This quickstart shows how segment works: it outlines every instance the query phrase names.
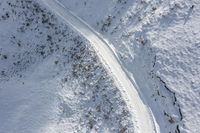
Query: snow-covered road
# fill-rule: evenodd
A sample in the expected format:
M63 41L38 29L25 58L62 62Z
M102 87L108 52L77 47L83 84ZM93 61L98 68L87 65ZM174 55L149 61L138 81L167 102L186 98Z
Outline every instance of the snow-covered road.
M141 98L133 84L127 75L124 71L113 51L109 48L109 44L96 32L87 24L73 13L59 3L58 1L54 0L42 0L44 3L46 5L56 14L62 18L65 22L71 26L81 34L88 40L91 42L92 46L107 70L108 70L113 77L116 84L122 93L122 94L127 101L130 109L133 113L133 119L135 128L135 132L140 133L151 133L160 132L156 122L155 121L148 106L144 103L144 99L141 99Z

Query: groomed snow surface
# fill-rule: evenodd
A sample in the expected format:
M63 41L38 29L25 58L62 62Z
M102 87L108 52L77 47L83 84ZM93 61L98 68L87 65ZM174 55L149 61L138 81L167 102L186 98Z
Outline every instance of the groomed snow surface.
M196 0L114 0L110 1L98 0L41 0L34 1L28 0L5 0L0 2L0 123L0 133L103 133L133 133L131 132L141 133L158 132L165 133L198 133L200 129L200 28L200 1Z

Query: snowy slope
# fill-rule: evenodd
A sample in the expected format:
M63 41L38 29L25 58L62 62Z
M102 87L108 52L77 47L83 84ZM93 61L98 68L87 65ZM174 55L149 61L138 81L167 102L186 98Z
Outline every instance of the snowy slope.
M45 1L47 0L43 0L46 5L57 14L65 20L67 24L69 24L82 34L82 35L90 41L97 54L101 60L104 64L104 65L113 77L117 86L124 89L121 89L122 94L125 93L123 97L129 100L128 105L130 106L130 110L133 110L134 116L134 120L133 118L135 128L135 132L159 132L159 129L156 129L157 124L154 120L152 115L149 109L143 102L136 89L128 77L119 63L119 62L115 56L115 55L109 47L109 44L104 41L93 29L86 24L81 19L74 15L68 10L67 9L62 7L57 1L51 0Z
M196 133L200 130L198 125L200 120L199 117L200 108L199 104L200 100L199 94L200 90L199 78L200 72L199 68L200 56L200 50L199 46L200 40L199 24L200 18L199 9L200 9L198 0L136 0L118 0L108 1L90 0L86 1L82 0L76 0L72 1L68 0L59 0L61 3L74 12L95 29L98 31L110 42L111 46L117 54L127 71L136 83L140 91L146 98L158 122L162 132L192 132Z
M0 2L0 122L0 133L37 133L100 132L104 133L111 132L125 132L130 133L134 131L133 117L120 92L120 88L115 86L113 79L102 65L90 43L81 35L74 31L63 22L59 17L52 14L50 10L45 9L41 7L42 3L38 0L38 4L30 0L4 0ZM109 42L110 46L137 89L140 95L144 97L156 120L162 133L198 133L200 129L200 79L200 4L199 0L86 0L59 0L64 6L72 11L98 32Z
M133 132L134 128L131 114L126 103L123 98L119 88L115 86L113 78L107 72L100 62L89 42L64 24L62 20L59 19L48 10L43 7L41 3L36 3L35 1L23 0L6 0L0 3L0 39L1 43L0 48L0 123L0 133L48 133L91 132L114 132Z

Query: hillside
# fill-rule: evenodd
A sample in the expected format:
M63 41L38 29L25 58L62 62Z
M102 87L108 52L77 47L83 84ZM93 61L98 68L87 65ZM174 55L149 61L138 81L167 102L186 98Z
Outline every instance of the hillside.
M199 104L200 98L199 99L200 85L199 78L200 72L199 66L200 60L200 48L199 50L200 42L200 29L199 22L200 18L199 13L199 1L195 0L170 0L166 1L162 0L133 0L135 1L127 0L106 1L90 0L88 2L75 0L73 2L69 1L59 0L62 4L74 12L95 29L102 34L103 37L108 40L119 59L127 71L136 83L139 89L144 96L151 108L157 120L162 132L174 132L175 128L180 130L180 132L198 132L199 130L198 123L200 122L199 117L200 108Z
M142 133L146 132L177 133L198 133L200 122L200 59L200 2L196 0L115 0L110 1L90 0L38 0L34 1L28 0L5 0L0 2L0 124L0 133L67 133L71 132L78 133L130 133L135 132Z

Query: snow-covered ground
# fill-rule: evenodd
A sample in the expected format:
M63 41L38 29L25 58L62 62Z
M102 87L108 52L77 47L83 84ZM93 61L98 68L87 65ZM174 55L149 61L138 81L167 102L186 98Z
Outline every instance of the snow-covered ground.
M98 132L106 133L109 132L118 133L128 132L126 133L141 132L137 128L131 111L124 98L122 89L115 85L115 80L112 76L102 64L91 44L86 39L84 35L79 34L76 30L72 30L60 17L44 7L42 1L37 0L38 4L34 1L28 0L5 0L0 2L0 118L0 133L41 133ZM100 34L110 45L119 62L128 75L140 95L146 102L147 106L149 106L162 133L198 133L200 129L200 36L200 0L110 0L57 0L64 6L70 10L83 20Z
M49 11L45 9L33 1L26 1L22 0L18 1L8 0L1 3L0 37L1 43L0 47L1 51L0 70L1 74L0 79L0 133L66 133L73 132L77 133L94 132L133 132L134 128L131 114L126 103L122 97L122 94L115 85L112 78L104 68L100 62L89 42L68 27L59 19Z
M133 122L134 120L135 132L147 132L151 133L155 132L159 132L159 129L155 129L157 128L157 123L155 122L150 110L149 109L142 100L137 91L135 87L126 74L123 69L123 66L120 65L118 60L115 55L109 47L109 44L100 37L94 30L83 21L68 10L65 8L58 2L54 0L43 0L46 5L54 12L64 20L68 25L70 24L76 30L80 32L84 37L90 41L92 46L95 50L98 56L101 60L105 67L110 73L110 74L114 79L115 83L124 95L121 96L125 97L123 98L128 100L127 103L130 107L129 110L132 110L134 117Z
M200 108L199 104L200 100L199 93L200 95L200 84L199 80L200 70L200 46L200 27L199 0L118 0L108 1L90 0L86 1L82 0L76 0L72 1L68 0L60 0L58 1L74 12L95 29L101 33L112 45L111 46L117 54L122 63L132 78L133 76L139 89L147 100L158 122L162 132L190 132L198 132L199 130L200 117L199 116Z

